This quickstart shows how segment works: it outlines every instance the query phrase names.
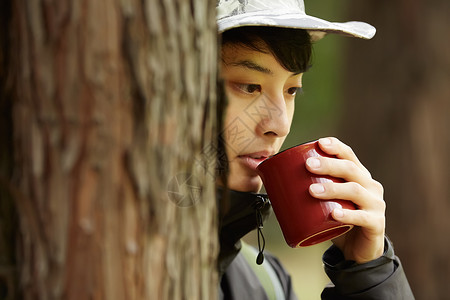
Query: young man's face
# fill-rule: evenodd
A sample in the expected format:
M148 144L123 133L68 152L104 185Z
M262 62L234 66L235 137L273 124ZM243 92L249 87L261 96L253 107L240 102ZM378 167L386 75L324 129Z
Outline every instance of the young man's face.
M278 152L290 129L294 111L295 95L302 85L302 74L295 74L284 69L272 54L252 50L239 46L226 44L222 50L222 77L225 82L225 88L228 99L224 128L225 147L229 163L228 187L233 190L258 192L262 186L262 182L256 171L256 166L266 158Z

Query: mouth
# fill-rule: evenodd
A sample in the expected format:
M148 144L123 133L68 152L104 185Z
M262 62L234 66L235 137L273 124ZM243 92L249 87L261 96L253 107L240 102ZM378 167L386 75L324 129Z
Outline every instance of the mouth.
M269 157L273 155L274 154L266 151L262 151L264 152L259 152L241 155L238 156L238 158L244 166L245 166L250 169L255 171L258 165L268 158Z

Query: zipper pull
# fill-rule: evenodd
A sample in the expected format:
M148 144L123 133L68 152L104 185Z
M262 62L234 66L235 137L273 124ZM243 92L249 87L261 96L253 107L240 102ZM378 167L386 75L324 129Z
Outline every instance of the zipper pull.
M258 254L256 259L256 263L260 265L262 264L264 260L264 256L263 252L265 247L265 239L262 231L263 227L263 220L261 210L265 205L268 200L263 196L259 195L257 197L259 201L257 202L255 207L256 213L257 232L258 250Z

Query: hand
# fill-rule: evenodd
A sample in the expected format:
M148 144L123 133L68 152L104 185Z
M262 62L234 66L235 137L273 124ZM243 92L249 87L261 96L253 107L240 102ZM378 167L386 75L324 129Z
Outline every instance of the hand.
M361 264L375 259L381 256L384 250L385 218L385 203L383 199L383 188L381 184L373 179L370 173L360 162L351 148L335 138L323 138L319 140L319 147L328 154L336 156L336 158L318 157L308 159L306 163L308 170L314 174L327 175L344 179L346 183L316 183L311 185L309 191L312 196L319 199L339 199L351 201L356 205L357 210L335 209L332 213L333 219L348 224L356 226L346 234L333 240L334 244L343 252L346 260L352 260Z

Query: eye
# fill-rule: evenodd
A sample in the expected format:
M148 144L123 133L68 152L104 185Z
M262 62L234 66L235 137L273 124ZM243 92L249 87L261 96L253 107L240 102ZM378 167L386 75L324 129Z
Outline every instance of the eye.
M301 93L302 92L302 88L300 87L292 87L288 89L287 92L288 94L293 96L297 94L297 93Z
M253 94L256 92L260 93L261 91L261 86L257 84L236 84L236 87L243 92L247 94Z

